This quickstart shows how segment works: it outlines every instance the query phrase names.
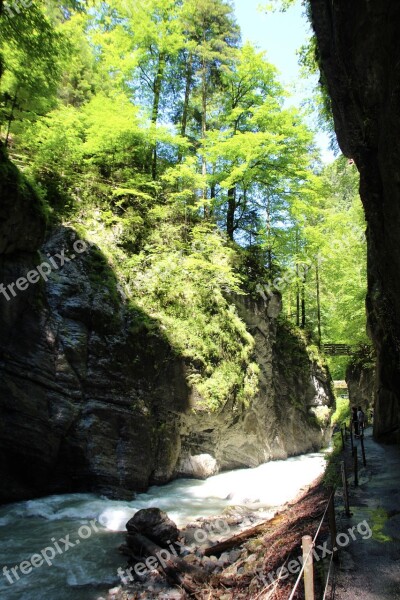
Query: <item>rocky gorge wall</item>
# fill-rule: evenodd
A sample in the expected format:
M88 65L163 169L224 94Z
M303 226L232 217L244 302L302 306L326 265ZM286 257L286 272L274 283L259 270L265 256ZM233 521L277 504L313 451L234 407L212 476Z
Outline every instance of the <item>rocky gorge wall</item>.
M400 21L400 4L392 0L373 2L366 0L310 0L313 26L317 37L319 61L332 103L336 131L340 147L345 155L354 160L360 173L360 190L367 221L368 263L368 289L367 308L369 329L377 354L376 388L374 433L376 437L388 440L399 439L400 417L400 253L399 248L400 224L400 47L398 40Z
M274 296L271 301L231 298L256 341L255 353L260 369L260 392L247 408L230 397L222 409L214 414L205 409L196 390L187 385L187 363L173 351L155 322L152 329L144 327L140 308L127 310L112 270L95 244L82 251L85 243L72 227L58 226L45 234L45 218L34 192L10 163L1 155L0 262L0 282L8 286L52 256L65 263L14 296L8 287L0 296L0 500L6 502L52 493L94 491L114 497L131 498L134 491L143 491L152 483L164 483L178 476L194 475L204 477L223 469L257 465L265 461L318 449L324 444L326 432L311 411L326 419L332 399L327 372L309 357L304 344L279 323L280 299Z
M206 474L210 475L220 469L226 470L248 466L254 467L270 460L281 459L319 449L327 443L330 435L328 424L329 409L333 407L334 401L327 371L308 355L304 342L277 320L281 309L280 297L274 296L267 302L261 298L257 301L244 297L237 296L232 298L239 313L256 342L255 349L256 361L260 368L258 396L247 408L230 400L218 414L211 414L199 408L195 412L185 416L183 420L181 460L178 469L180 476L192 472L196 475L202 475L204 461ZM192 399L193 405L196 409L196 393Z
M373 368L364 367L359 364L357 365L350 365L346 372L346 380L348 388L349 399L351 406L361 406L364 412L369 418L370 410L374 408L375 400L375 369Z

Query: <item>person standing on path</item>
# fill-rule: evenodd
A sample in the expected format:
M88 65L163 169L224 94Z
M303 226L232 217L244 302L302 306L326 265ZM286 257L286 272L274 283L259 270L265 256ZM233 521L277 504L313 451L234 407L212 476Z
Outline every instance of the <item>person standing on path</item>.
M364 434L365 424L365 415L363 411L361 406L358 407L357 418L358 418L359 434L360 436Z

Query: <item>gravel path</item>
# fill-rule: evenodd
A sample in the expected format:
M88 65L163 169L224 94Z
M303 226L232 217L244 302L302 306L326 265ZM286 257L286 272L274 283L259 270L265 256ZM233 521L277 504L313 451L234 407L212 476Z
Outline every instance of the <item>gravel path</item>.
M357 489L351 481L350 490L350 503L352 515L349 519L342 514L338 521L338 532L347 532L352 526L356 538L341 552L340 563L336 578L335 600L400 600L400 447L378 444L372 438L372 430L368 429L365 436L365 443L367 466L360 471L360 484ZM362 467L360 441L356 439L360 461ZM359 533L357 526L362 531L363 535Z

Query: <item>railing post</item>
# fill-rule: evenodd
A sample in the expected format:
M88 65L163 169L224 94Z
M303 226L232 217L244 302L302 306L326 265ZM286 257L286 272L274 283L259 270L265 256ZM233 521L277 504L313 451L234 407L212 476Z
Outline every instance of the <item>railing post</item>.
M334 499L335 495L335 491L334 488L331 488L331 496L328 509L328 515L331 538L331 542L333 555L333 559L336 563L339 559L338 550L336 546L337 532L336 522L335 503Z
M303 559L303 564L305 565L304 574L305 600L314 600L314 584L313 561L313 541L311 536L304 536L302 539Z
M345 439L347 442L347 425L348 424L344 423L344 431Z
M359 485L358 474L358 451L356 446L353 450L353 454L354 474L354 483L356 487Z
M341 464L342 479L343 485L343 495L344 499L345 509L346 516L351 516L349 504L348 486L347 479L346 469L344 461L342 461Z
M345 439L343 430L341 427L341 432L342 444L342 451L346 450L345 449Z
M364 436L362 436L361 439L361 446L362 450L363 464L365 468L367 465L365 449L364 442Z
M354 447L353 434L353 424L351 421L350 426L350 433L351 449L352 454L353 452Z

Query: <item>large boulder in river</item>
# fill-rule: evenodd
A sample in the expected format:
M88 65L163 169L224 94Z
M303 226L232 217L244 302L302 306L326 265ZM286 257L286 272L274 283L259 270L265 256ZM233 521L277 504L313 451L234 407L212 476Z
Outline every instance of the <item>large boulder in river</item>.
M139 533L145 536L160 546L164 546L170 543L175 543L179 538L180 533L175 523L170 519L166 513L157 508L140 509L126 525L129 534Z
M188 456L183 458L178 468L178 473L183 475L192 477L198 479L206 479L218 473L219 467L215 458L209 454L201 454L194 456Z

